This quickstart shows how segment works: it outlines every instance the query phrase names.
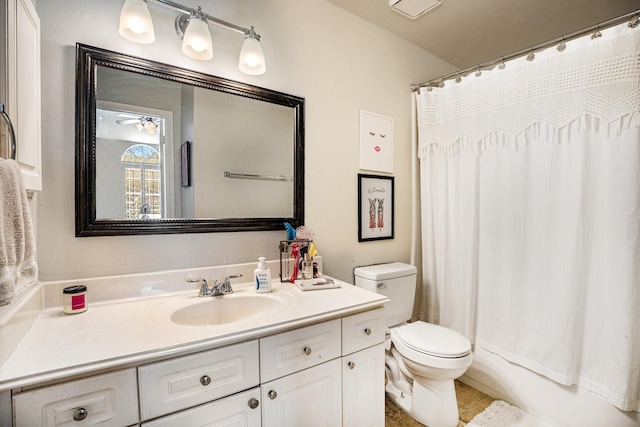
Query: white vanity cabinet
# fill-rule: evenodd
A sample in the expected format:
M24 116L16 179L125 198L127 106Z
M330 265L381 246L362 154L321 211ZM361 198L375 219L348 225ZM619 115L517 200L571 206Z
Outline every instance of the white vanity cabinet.
M134 367L26 390L13 390L14 427L89 425L122 426L139 425L143 427L217 425L244 427L297 426L339 427L384 426L384 311L380 308L268 335L260 336L237 343L148 363L143 362Z
M13 396L15 427L56 426L85 425L124 426L135 425L138 421L138 404L135 368L124 370L63 383L20 393Z

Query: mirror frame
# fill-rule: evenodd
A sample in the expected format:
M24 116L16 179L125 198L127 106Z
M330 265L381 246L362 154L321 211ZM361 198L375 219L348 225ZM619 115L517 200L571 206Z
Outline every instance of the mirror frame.
M78 43L76 49L76 158L75 195L76 237L99 236L165 234L284 230L283 222L288 222L295 227L304 224L304 98L178 67ZM97 70L98 66L118 69L254 99L292 108L294 113L294 176L293 217L265 218L207 218L185 219L175 218L142 220L96 219L96 112Z

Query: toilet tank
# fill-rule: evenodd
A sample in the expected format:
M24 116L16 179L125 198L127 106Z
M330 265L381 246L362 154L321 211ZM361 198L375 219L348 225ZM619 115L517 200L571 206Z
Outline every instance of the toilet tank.
M394 263L380 264L356 268L354 271L355 277L355 285L386 296L391 300L385 306L386 325L389 327L405 322L411 319L413 311L416 283L417 270L415 266L403 263L395 262Z

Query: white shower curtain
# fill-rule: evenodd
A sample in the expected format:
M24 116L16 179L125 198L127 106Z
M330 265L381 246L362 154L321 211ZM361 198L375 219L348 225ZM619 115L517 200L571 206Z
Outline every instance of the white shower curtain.
M588 36L568 43L564 52L552 48L537 54L534 62L519 58L478 77L470 75L460 83L448 82L444 88L424 89L417 95L419 150L421 163L424 314L428 320L461 331L479 346L560 383L576 384L599 394L624 411L640 411L640 28L632 29L625 24L601 32L603 36L594 40Z

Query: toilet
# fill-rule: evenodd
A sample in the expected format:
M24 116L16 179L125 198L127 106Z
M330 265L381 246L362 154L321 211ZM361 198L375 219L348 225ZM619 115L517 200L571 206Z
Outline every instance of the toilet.
M386 344L386 369L387 383L385 388L388 397L417 421L429 427L454 427L458 425L459 417L454 385L454 380L464 374L472 362L471 344L467 338L451 329L421 321L407 323L412 317L416 284L417 270L415 266L397 262L356 268L354 272L355 276L355 285L386 296L391 299L385 306L386 326L388 330Z

